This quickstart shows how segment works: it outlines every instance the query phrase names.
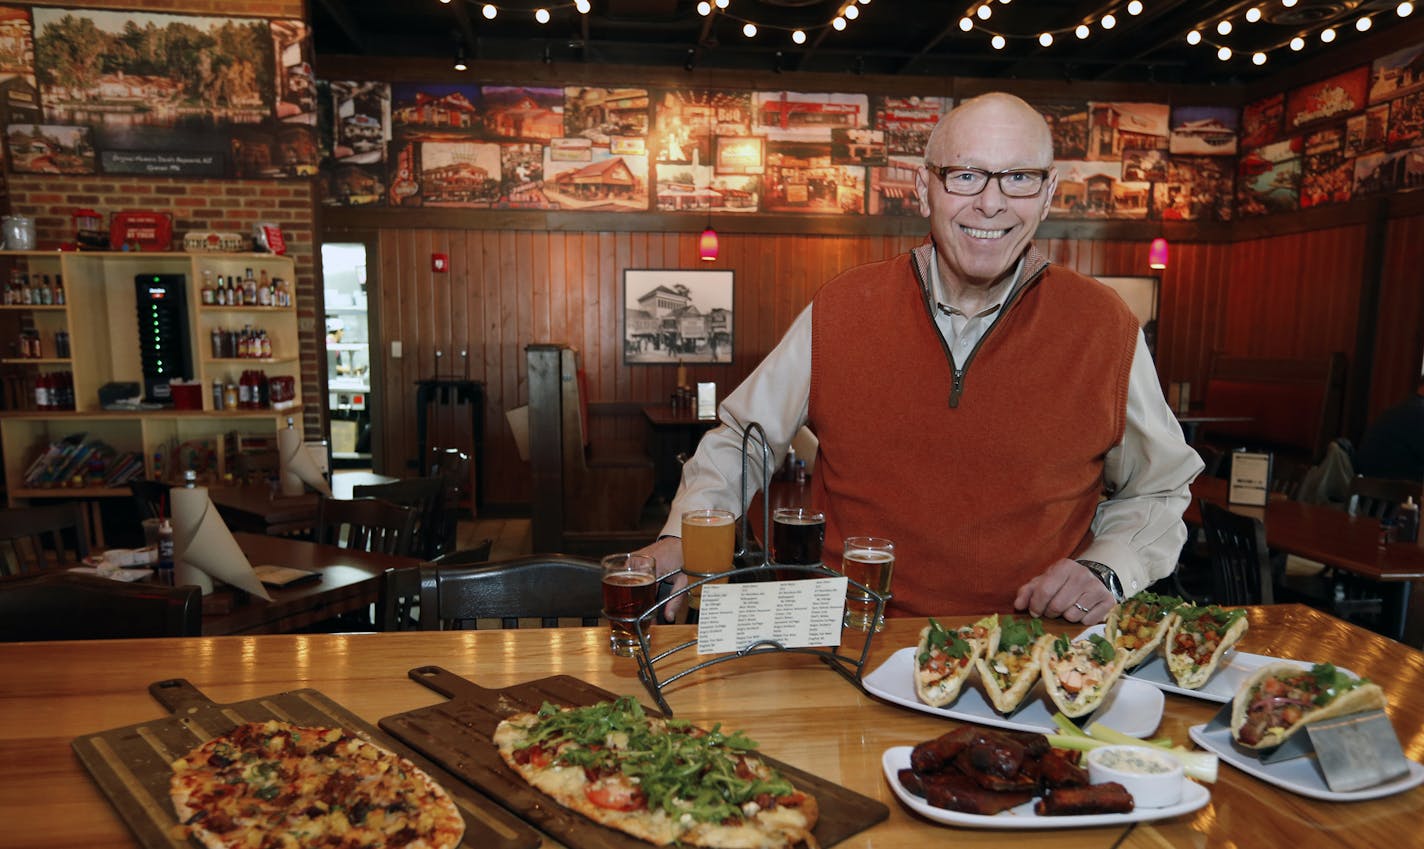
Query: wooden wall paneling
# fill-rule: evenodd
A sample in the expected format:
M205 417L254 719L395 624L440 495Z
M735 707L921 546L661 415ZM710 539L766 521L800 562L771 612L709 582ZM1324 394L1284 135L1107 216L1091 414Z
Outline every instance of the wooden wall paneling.
M381 442L380 456L387 467L375 471L383 472L394 469L397 464L395 446L401 444L410 420L395 399L396 388L399 384L404 361L389 357L390 342L398 337L400 331L399 318L399 301L402 284L400 271L402 231L382 230L379 234L379 268L376 281L377 289L375 293L368 292L368 309L373 306L380 310L381 354L385 361L382 384L376 388L375 403L381 407L382 430L372 438Z
M1421 357L1424 353L1424 287L1421 283L1419 246L1424 243L1424 216L1414 216L1390 222L1381 280L1378 335L1375 341L1375 358L1368 417L1371 421L1380 413L1410 396L1415 390L1421 367Z

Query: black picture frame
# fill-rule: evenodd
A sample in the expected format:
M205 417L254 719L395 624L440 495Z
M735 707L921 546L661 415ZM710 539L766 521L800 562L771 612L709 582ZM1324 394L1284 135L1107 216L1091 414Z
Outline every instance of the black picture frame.
M734 331L734 273L730 270L656 269L625 269L623 280L623 361L624 365L729 364L733 361Z

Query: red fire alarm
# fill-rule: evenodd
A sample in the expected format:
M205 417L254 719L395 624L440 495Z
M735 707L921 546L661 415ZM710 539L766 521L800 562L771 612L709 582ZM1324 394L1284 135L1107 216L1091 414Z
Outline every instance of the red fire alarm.
M432 270L439 273L448 272L448 255L441 253L436 253L432 255Z

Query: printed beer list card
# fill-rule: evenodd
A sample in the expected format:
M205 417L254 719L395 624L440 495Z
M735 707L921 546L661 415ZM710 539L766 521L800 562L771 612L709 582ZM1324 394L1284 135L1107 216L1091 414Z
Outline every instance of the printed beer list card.
M847 582L845 577L804 580L734 584L710 584L703 587L697 642L697 654L726 653L740 651L757 642L772 640L787 648L840 646Z

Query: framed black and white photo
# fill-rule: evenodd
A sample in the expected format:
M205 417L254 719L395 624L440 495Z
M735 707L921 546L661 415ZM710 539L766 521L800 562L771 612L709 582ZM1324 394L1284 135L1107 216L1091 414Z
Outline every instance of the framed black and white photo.
M629 365L666 364L731 363L733 347L733 271L726 270L629 269L624 272L623 290L624 310L623 337L624 363Z

